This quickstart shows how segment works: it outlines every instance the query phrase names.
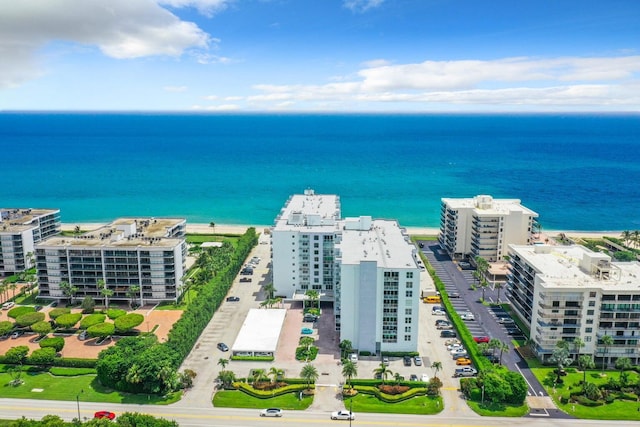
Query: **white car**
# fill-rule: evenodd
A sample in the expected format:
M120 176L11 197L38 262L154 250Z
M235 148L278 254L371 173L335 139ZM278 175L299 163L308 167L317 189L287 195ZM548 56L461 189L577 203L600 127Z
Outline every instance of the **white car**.
M283 413L281 409L277 408L268 408L266 409L265 409L260 412L260 416L265 417L282 417Z
M459 343L452 343L448 345L447 346L447 350L451 351L455 349L463 348L463 345Z
M356 353L352 353L349 357L349 359L353 364L357 364L358 360L358 355Z
M422 374L421 379L422 382L429 382L429 376L426 374Z
M505 324L513 324L514 322L515 321L511 318L505 317L500 317L502 318L498 318L498 323Z
M467 321L473 321L475 320L475 316L471 313L464 313L460 315L460 317L461 319Z
M453 356L461 355L465 354L465 355L467 354L466 350L462 347L458 347L460 348L456 348L450 351L450 354Z
M342 410L340 411L332 412L331 417L332 420L354 420L355 418L354 414L351 412L346 410Z
M3 310L7 310L15 306L15 303L11 301L9 302L5 302L7 303L2 304L2 308Z
M446 315L446 312L442 310L433 310L432 313L434 315Z

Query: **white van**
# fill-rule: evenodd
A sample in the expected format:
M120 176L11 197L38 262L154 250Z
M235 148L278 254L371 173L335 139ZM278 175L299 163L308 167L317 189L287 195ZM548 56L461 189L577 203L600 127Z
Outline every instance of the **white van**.
M352 363L357 364L358 360L358 355L356 353L352 353L349 357L349 359Z

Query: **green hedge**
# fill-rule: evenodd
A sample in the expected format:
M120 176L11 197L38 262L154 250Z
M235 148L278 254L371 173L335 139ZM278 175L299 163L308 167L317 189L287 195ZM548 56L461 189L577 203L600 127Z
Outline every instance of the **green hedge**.
M54 366L49 369L50 374L55 376L70 377L74 376L85 375L96 374L95 368L79 368L57 367Z
M377 387L373 386L354 386L354 390L355 389L360 393L372 395L375 395L377 399L387 403L397 403L419 396L423 396L427 394L427 390L424 386L411 388L404 393L396 395L391 395L381 392Z
M266 399L287 394L289 393L302 391L306 389L306 384L292 384L287 386L272 390L258 390L254 389L251 385L245 383L239 382L234 382L233 386L237 389L256 398L262 399Z
M65 344L65 342L64 338L60 337L48 337L50 338L46 338L42 339L39 343L40 348L46 348L50 347L54 348L56 352L57 352L61 351Z
M35 308L30 306L18 306L13 308L8 311L7 316L11 318L16 319L22 315L35 312Z
M110 309L107 311L107 315L110 319L114 320L122 316L126 315L126 311L122 309Z
M55 321L57 326L64 328L70 328L77 324L82 318L82 313L66 313L68 314L63 314L57 317Z
M271 356L231 356L230 359L236 361L273 361L275 357Z
M54 320L61 316L61 315L68 314L71 312L70 308L65 308L59 307L61 308L55 308L48 313L50 318L50 319Z
M106 315L101 313L94 313L96 314L91 314L86 316L81 320L80 325L80 329L85 329L89 328L89 327L97 324L102 323L106 320Z
M116 318L114 322L115 329L120 332L125 332L130 330L143 323L144 319L144 315L137 313L130 313L123 316Z
M53 366L64 367L87 368L95 368L97 360L95 359L88 359L66 358L55 358ZM6 372L7 366L14 366L4 355L0 357L0 372ZM39 371L43 369L31 365L32 371ZM24 364L29 365L28 357L23 363ZM27 372L29 368L26 367L22 369Z
M351 386L375 387L381 384L382 382L381 380L371 379L351 379ZM393 380L387 380L384 384L389 384L406 386L412 388L425 388L425 383L420 381L403 381L397 382Z
M102 337L106 336L111 335L115 332L115 325L112 323L99 323L89 327L86 332L92 337Z
M36 323L44 321L45 314L41 312L32 312L28 313L22 314L16 318L16 325L23 327L30 326Z

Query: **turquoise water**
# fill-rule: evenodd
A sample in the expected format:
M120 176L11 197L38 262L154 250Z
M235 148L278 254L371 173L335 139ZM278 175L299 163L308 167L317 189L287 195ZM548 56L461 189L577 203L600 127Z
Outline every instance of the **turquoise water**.
M239 224L271 224L288 196L308 188L341 196L343 216L362 215L398 219L403 226L438 227L441 197L471 197L478 194L521 199L524 205L538 212L544 229L587 230L640 230L640 115L249 115L0 113L0 145L3 155L4 185L0 185L0 205L11 207L60 207L63 222L108 221L120 216L182 216L193 222Z

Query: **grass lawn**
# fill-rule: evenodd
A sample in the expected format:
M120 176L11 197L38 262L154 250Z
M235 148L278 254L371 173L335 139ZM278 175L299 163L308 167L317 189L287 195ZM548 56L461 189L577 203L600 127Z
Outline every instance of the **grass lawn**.
M575 417L585 419L620 420L640 420L640 403L629 401L617 400L612 403L594 407L589 407L577 404L569 403L566 404L560 403L560 396L568 396L572 389L576 391L581 389L580 383L583 379L583 373L578 371L574 372L572 368L567 369L568 374L562 378L565 384L553 386L555 378L554 367L538 367L530 369L545 388L554 401L558 408ZM620 375L620 371L605 371L605 376L602 376L600 370L588 370L586 377L587 381L598 385L605 384L612 378L619 379ZM635 371L626 371L629 375L629 380L631 384L637 383L640 377Z
M526 404L520 405L516 405L500 403L491 403L485 402L484 404L474 401L468 401L467 403L472 410L480 415L484 416L507 417L521 417L529 413L529 408Z
M267 399L259 399L237 390L223 390L215 393L212 406L217 407L246 408L263 409L270 407L276 407L285 410L305 410L313 403L313 396L306 396L300 401L297 393L291 393Z
M95 375L82 375L74 377L64 376L54 376L47 372L40 372L36 373L24 373L21 378L25 382L18 386L11 386L12 377L6 373L0 373L0 388L4 398L24 398L48 400L55 400L74 401L78 395L80 401L104 402L113 403L158 404L169 404L178 401L181 396L181 392L173 393L165 397L149 395L142 395L122 393L107 389L100 385Z
M406 400L402 402L394 403L386 403L373 396L360 393L352 398L345 397L344 403L346 408L352 407L353 412L382 413L415 414L430 415L440 413L443 409L443 404L441 396L421 396Z

